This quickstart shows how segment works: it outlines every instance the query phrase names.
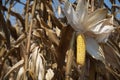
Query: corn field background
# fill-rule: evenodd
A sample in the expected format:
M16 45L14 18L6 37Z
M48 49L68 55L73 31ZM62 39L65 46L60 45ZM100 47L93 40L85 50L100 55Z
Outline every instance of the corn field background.
M110 6L104 2L106 0L76 0L72 3L66 0L27 0L24 3L23 0L0 0L0 80L120 80L120 17L116 16L120 14L120 5L115 3L117 2L120 4L120 0L108 0L112 5L112 7L108 7ZM85 44L79 44L80 41L76 42L78 33L81 29L77 32L77 27L73 28L77 25L72 25L72 21L74 22L74 15L71 12L72 18L68 18L67 12L72 11L71 4L74 9L78 8L76 6L80 6L81 13L84 12L84 6L81 2L85 1L87 5L87 9L88 15L95 12L97 14L96 10L100 9L101 12L94 18L94 14L91 19L95 20L99 19L102 15L102 10L104 7L107 11L106 14L105 19L109 18L112 19L112 23L110 24L106 22L103 24L110 25L114 26L114 30L112 30L106 42L99 42L97 46L101 50L99 50L101 54L95 53L96 54L91 53L86 49L85 45L92 43L92 42L88 41L88 42L84 39L80 37ZM22 11L17 11L13 9L16 4L20 4L24 7ZM76 50L79 45L83 45L85 46L79 48L84 50L83 55L79 55ZM91 35L95 36L89 32L83 32L84 37ZM93 52L95 52L96 46L92 45L94 46L89 46L89 48L93 47ZM79 65L79 58L84 61ZM85 20L83 25L88 25L87 21ZM14 21L10 19L11 16L15 17ZM57 5L54 3L57 1ZM80 19L83 17L81 15ZM14 22L16 24L11 24ZM106 34L102 34L101 39L102 36Z

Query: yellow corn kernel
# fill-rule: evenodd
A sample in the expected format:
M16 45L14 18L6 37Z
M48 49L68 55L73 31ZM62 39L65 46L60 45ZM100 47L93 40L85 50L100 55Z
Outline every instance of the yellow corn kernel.
M77 44L76 48L77 46L77 52L76 57L77 59L76 60L77 64L83 66L85 62L85 58L86 52L85 53L86 47L85 40L84 39L84 35L82 34L78 34L77 37L76 46Z

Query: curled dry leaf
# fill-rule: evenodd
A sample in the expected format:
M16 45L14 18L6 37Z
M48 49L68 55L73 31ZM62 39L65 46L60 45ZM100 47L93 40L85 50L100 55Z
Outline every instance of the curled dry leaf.
M57 37L60 37L61 30L57 27L56 26L55 30Z
M54 75L54 73L52 69L48 69L45 77L46 80L52 80L52 79Z
M45 71L44 67L43 58L41 54L38 52L40 51L39 47L35 45L36 47L35 46L33 50L32 48L32 53L30 54L29 61L29 68L32 73L34 73L35 77L35 79L42 80L44 79L44 75Z
M24 67L21 67L18 72L16 80L23 80L24 78L23 73L24 75L25 71Z
M22 34L21 34L15 42L14 44L15 46L19 46L19 45L23 40L24 42L25 37L26 39L26 34L24 33Z
M46 33L49 39L58 46L59 44L59 40L55 32L52 31L54 30L46 29Z
M24 61L25 60L21 60L18 62L13 66L11 68L6 74L4 77L4 79L13 71L17 68L18 68L23 65Z

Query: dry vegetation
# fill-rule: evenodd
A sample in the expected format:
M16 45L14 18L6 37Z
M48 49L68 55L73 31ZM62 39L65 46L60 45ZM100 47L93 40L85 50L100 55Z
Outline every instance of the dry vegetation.
M120 5L115 4L117 0L109 0L109 1L112 5L111 9L108 6L104 1L105 0L86 0L87 4L89 3L88 8L88 14L92 13L98 9L106 8L108 11L106 15L106 18L111 18L112 15L112 24L107 24L114 26L114 29L111 33L109 37L107 42L103 43L101 41L98 46L99 48L100 46L100 54L94 53L96 54L89 53L89 51L86 51L85 63L82 65L78 65L76 61L76 57L78 58L80 57L84 58L84 56L77 56L76 53L76 47L77 43L75 42L76 38L76 31L72 25L67 21L69 21L66 16L64 12L64 4L66 0L59 0L59 5L57 5L57 7L51 5L55 5L54 1L58 1L56 0L26 0L26 3L23 3L22 0L0 0L0 80L120 80L120 17L115 16L120 13ZM24 6L23 11L17 12L16 13L13 9L16 4L17 3L18 3ZM14 22L10 19L10 16L14 16L16 19L16 24L14 25L10 23ZM77 0L71 5L75 8L78 3L77 4ZM87 42L86 45L90 43L92 42ZM120 0L118 0L119 4L120 4ZM90 36L89 32L87 35ZM22 15L20 12L23 12ZM4 1L4 5L3 3L2 1ZM58 14L57 16L54 14ZM97 47L95 46L93 45L93 47ZM97 54L97 56L94 55Z

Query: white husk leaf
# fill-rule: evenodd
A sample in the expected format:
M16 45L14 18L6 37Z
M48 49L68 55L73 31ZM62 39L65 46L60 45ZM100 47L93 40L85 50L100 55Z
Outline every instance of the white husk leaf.
M94 34L96 34L96 38L98 42L106 42L110 34L111 34L111 32L115 29L113 26L113 25L110 25L114 23L111 23L113 17L110 18L108 21L107 19L102 20L102 21L98 22L93 28L91 28L91 30ZM110 23L111 23L111 24Z
M78 16L80 16L80 15L78 15L78 12L77 12L73 8L71 3L67 1L65 4L65 7L64 7L64 13L67 18L68 21L68 24L70 24L72 28L76 31L79 31L79 32L83 30L83 26L79 24L81 24L81 22L79 22L79 19L80 19ZM81 14L83 14L81 13ZM78 10L79 11L79 10ZM81 27L80 27L81 26Z
M79 0L76 8L76 14L77 18L79 18L78 24L80 21L82 23L85 19L87 16L87 9L86 2L83 0Z
M88 30L89 29L95 26L93 25L95 24L102 20L106 18L107 12L107 10L102 8L103 9L99 9L88 15L86 22L85 20L84 22L85 28L86 26Z
M96 42L93 38L88 38L87 37L86 42L87 46L86 44L87 51L92 57L103 62L104 62L105 58L104 60L104 57L99 50L99 47L100 49L98 42L97 44L97 40Z

